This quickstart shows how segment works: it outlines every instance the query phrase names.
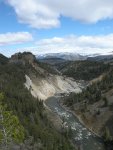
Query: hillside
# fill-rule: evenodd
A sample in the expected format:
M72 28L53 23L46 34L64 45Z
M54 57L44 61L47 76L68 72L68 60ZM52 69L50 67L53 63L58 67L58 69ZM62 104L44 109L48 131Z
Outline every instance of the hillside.
M2 65L7 63L8 62L8 58L1 54L0 55L0 64Z
M46 63L50 65L54 65L53 66L58 64L66 62L67 61L61 58L40 58L42 59L37 59L41 62Z
M55 72L54 68L51 68L53 67L44 63L38 62L36 58L30 53L22 53L24 54L18 53L20 54L13 55L9 61L11 65L12 64L22 65L26 68L25 71L25 78L26 80L25 85L30 91L33 96L37 97L42 100L48 99L47 98L59 93L68 93L72 91L80 91L80 89L76 83L76 82L72 80L69 78L65 78L57 74L59 73Z
M93 79L97 77L105 72L107 72L109 70L110 66L109 64L105 64L104 62L99 62L84 60L86 61L74 61L63 63L59 65L57 65L58 70L64 75L68 77L72 77L76 80L84 80L88 81Z
M22 53L24 54L18 53L20 54L13 55L9 61L6 57L4 57L0 58L0 93L2 93L6 96L3 102L6 106L7 104L7 109L9 110L18 117L24 129L25 138L22 145L18 143L13 143L13 147L24 150L32 149L35 150L35 149L42 150L64 150L69 150L73 149L68 139L64 134L57 131L56 130L49 119L48 112L50 116L50 112L43 106L43 102L38 99L38 97L34 98L27 89L26 89L24 84L26 81L25 75L31 76L33 78L34 76L38 78L44 78L50 73L42 68L40 66L33 55L30 53Z
M112 66L103 76L101 79L93 82L88 86L80 93L78 94L72 93L67 97L64 98L64 105L68 106L76 115L84 124L94 132L99 135L103 137L105 140L106 141L112 141L113 139L113 98L113 71Z

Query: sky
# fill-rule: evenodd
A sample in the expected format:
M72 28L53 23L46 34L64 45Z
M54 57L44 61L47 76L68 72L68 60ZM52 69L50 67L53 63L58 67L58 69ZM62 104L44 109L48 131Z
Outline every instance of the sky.
M78 53L83 54L108 53L113 51L113 0L24 0L0 0L0 52L8 57L17 52L30 51L34 54L38 55L47 53L70 52Z

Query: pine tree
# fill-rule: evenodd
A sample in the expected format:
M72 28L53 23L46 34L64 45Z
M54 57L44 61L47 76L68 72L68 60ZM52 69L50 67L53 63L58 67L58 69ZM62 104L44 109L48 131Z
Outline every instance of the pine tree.
M3 149L8 149L8 146L11 142L16 143L21 143L24 139L24 129L21 125L18 118L10 111L7 110L7 106L3 104L4 97L2 93L0 93L0 144L5 148Z

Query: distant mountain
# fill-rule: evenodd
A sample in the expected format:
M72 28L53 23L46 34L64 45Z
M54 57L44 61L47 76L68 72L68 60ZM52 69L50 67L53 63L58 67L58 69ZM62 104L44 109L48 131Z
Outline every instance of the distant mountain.
M39 59L40 62L46 63L52 65L57 65L61 63L65 63L67 61L61 58L42 58L44 59Z
M108 61L113 60L113 55L98 55L100 56L92 57L88 57L87 60L96 61Z
M63 53L51 53L40 55L37 56L37 58L43 62L49 63L52 64L50 63L54 63L58 62L57 63L61 62L70 61L87 60L94 61L111 61L113 58L113 52L106 53L102 53L88 54L82 54L84 55L76 53L71 53L65 52Z
M83 56L77 53L71 53L66 52L62 53L50 53L37 56L39 60L40 59L52 59L59 58L64 60L73 61L80 60L84 60L88 57L87 56Z
M113 59L113 52L109 52L111 53L101 54L97 54L88 56L87 60L94 61L112 61Z

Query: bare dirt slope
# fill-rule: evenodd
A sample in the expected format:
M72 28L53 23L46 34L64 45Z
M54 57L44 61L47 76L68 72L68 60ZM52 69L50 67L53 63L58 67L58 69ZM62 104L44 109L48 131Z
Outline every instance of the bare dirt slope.
M25 75L26 81L25 85L27 89L29 89L34 97L37 97L42 100L46 100L47 98L56 95L54 94L62 93L77 92L75 93L81 92L81 90L78 85L73 79L69 78L64 78L63 76L53 75L49 74L46 78L42 78L40 77L36 78L35 76L35 78L31 78L27 75Z

